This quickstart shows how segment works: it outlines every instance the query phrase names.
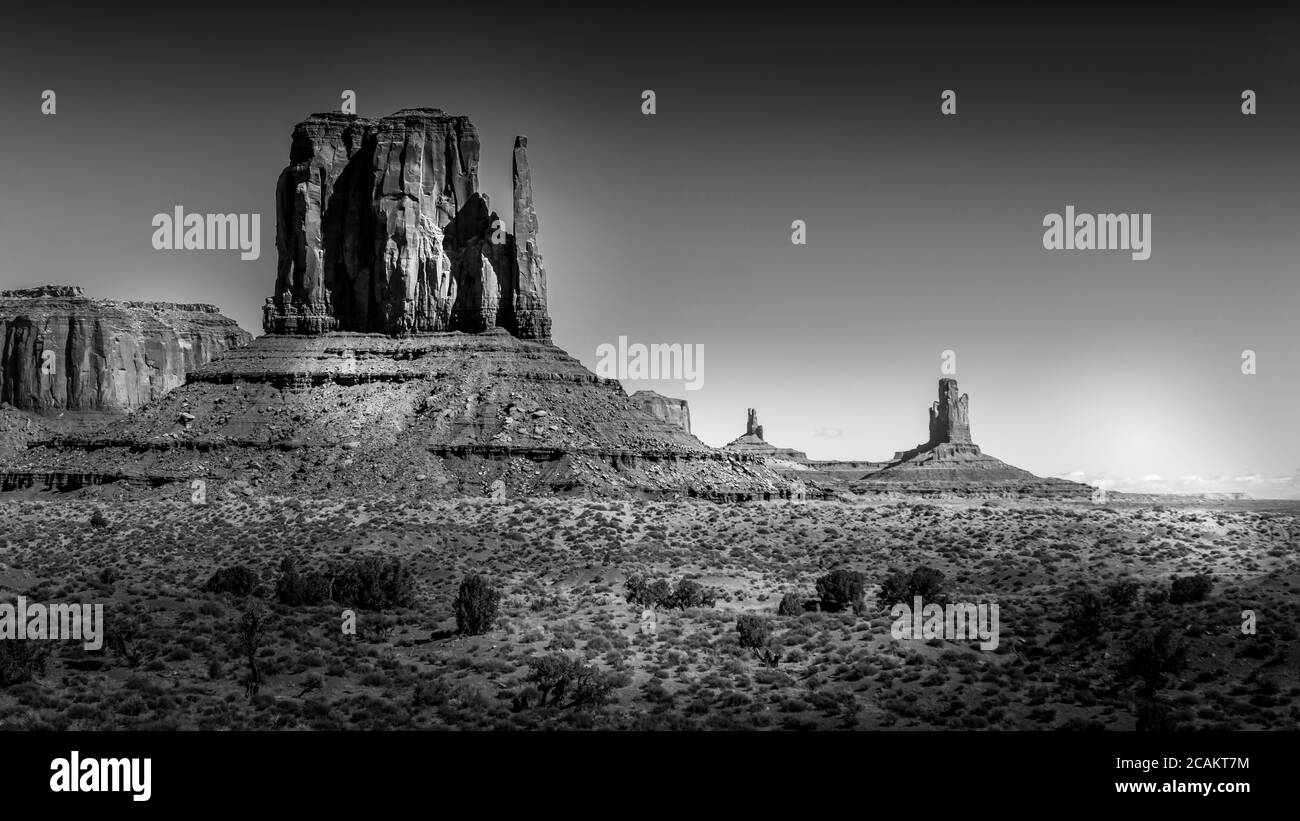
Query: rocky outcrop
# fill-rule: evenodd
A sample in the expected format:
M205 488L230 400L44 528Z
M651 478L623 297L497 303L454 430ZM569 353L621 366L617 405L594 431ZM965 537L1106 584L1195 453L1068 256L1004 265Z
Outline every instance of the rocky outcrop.
M1057 479L1042 478L983 453L971 439L968 396L959 393L956 379L944 378L939 381L938 399L929 410L929 438L927 442L908 451L898 452L889 463L862 476L849 486L857 493L899 492L927 495L945 494L1053 497L1081 497L1092 493L1088 486Z
M513 220L509 224L494 212L478 184L479 137L470 119L430 108L407 109L374 121L338 113L315 114L295 127L289 165L280 175L276 196L278 265L275 292L264 308L264 329L269 333L314 334L339 331L395 335L447 331L477 333L499 327L522 339L550 340L551 326L546 303L546 276L537 242L538 221L534 206L526 137L516 138L513 154Z
M792 449L775 447L763 439L763 426L758 423L757 410L750 407L747 411L746 433L725 445L723 449L730 452L799 463L806 462L808 458L806 453Z
M790 498L794 487L760 460L707 447L678 426L647 416L615 380L600 378L553 344L516 338L501 328L478 334L445 333L403 337L335 332L312 336L268 335L199 369L183 387L138 412L90 432L55 438L29 447L8 469L15 477L112 476L143 484L190 481L249 482L274 492L376 494L409 497L487 495L499 479L510 497L522 495L693 496L723 500Z
M642 410L659 419L674 425L689 433L691 432L690 412L687 400L668 397L649 390L641 390L632 394L630 398L640 406Z
M971 443L968 409L969 405L969 395L959 394L957 380L950 378L942 378L939 382L939 397L930 410L930 437L927 444L932 445L947 443Z
M478 136L469 120L434 109L410 109L373 122L341 114L315 115L297 126L289 163L277 182L277 264L275 294L264 306L265 335L201 368L160 401L99 427L31 441L0 468L8 486L68 487L99 481L152 485L203 480L277 492L389 496L416 499L437 496L581 495L625 498L645 495L730 500L791 498L797 487L757 458L708 447L690 434L684 401L679 407L685 424L648 413L614 380L601 378L552 343L525 138L515 141L513 219L504 224L478 189Z
M185 383L186 376L219 354L248 343L252 337L211 305L98 300L86 297L80 287L47 285L31 289L0 291L0 403L31 413L72 416L130 412Z

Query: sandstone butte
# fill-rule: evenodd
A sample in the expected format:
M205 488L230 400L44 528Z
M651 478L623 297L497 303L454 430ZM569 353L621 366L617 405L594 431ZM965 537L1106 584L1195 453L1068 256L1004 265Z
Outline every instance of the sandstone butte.
M812 495L824 496L839 488L857 496L888 494L939 496L1087 497L1093 489L1083 484L1052 478L1042 478L983 453L971 438L968 395L959 393L956 379L941 378L938 385L938 397L929 410L929 436L926 442L906 451L899 451L888 461L848 460L811 460L801 452L767 444L755 410L749 408L746 434L729 443L724 449L766 455L778 472L804 484Z
M196 368L182 385L126 416L94 429L45 438L6 460L0 474L5 489L40 487L66 489L90 485L171 487L188 498L190 482L202 478L213 492L336 493L401 497L491 495L498 480L510 495L572 494L603 497L692 496L724 500L788 498L797 487L757 458L706 447L677 420L659 419L613 380L601 379L552 343L545 274L525 137L514 142L512 214L502 219L478 187L479 137L469 118L420 107L375 120L333 113L313 115L293 128L288 163L275 182L277 267L264 309L264 336Z
M29 289L0 291L0 405L72 423L98 420L102 416L122 415L146 405L183 384L189 374L218 355L248 343L252 337L211 305L156 302L125 302L88 298L80 287L50 285Z

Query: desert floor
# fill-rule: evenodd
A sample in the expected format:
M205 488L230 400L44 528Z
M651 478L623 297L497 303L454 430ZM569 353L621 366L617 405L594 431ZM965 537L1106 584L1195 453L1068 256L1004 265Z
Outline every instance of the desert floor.
M195 506L184 491L165 488L132 500L97 495L0 497L0 600L104 603L109 641L97 652L70 641L52 642L43 668L0 670L0 727L96 729L450 728L1133 729L1139 708L1134 682L1120 673L1137 638L1171 626L1187 664L1163 682L1157 697L1174 727L1299 729L1300 717L1300 503L1222 503L1196 507L1004 501L879 501L734 504L564 499L399 503L275 498L222 492ZM887 571L926 565L944 572L954 599L999 604L1001 633L997 650L981 651L976 641L895 640L876 592ZM414 579L414 606L356 612L356 634L346 634L341 604L287 607L273 593L282 558L293 557L303 571L369 554L399 557ZM606 703L539 705L528 662L555 652L580 660L609 684ZM634 573L671 582L689 578L721 591L714 607L658 610L652 624L624 597L624 581ZM784 593L816 600L815 579L835 567L866 574L864 610L776 615ZM499 619L484 636L458 636L452 603L462 577L482 573L502 594ZM266 614L267 631L256 652L263 683L250 696L237 624L250 607ZM1070 595L1094 590L1107 602L1098 634L1069 639ZM261 588L248 598L202 591L215 570L244 564L261 578ZM1212 573L1215 587L1204 601L1177 604L1159 600L1175 575ZM776 662L739 643L736 618L746 612L769 618ZM1105 588L1125 578L1142 586L1133 604L1115 606ZM1242 633L1245 610L1255 611L1256 633Z

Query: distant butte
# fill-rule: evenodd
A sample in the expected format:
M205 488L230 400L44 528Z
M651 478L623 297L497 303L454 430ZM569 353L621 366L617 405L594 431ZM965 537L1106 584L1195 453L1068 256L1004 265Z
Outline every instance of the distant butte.
M765 440L763 426L758 423L757 410L750 407L747 411L746 433L723 446L726 451L787 461L804 462L808 460L807 454L801 451L773 446Z
M956 379L944 378L939 381L937 400L929 407L929 436L926 442L906 451L898 451L889 461L847 460L810 460L802 452L773 447L765 441L754 410L750 408L746 434L726 445L724 450L767 457L776 461L769 463L789 478L798 479L826 495L847 490L860 495L895 493L912 495L993 496L1090 496L1092 488L1082 484L1051 478L1042 478L987 455L972 440L969 415L969 395L959 393Z

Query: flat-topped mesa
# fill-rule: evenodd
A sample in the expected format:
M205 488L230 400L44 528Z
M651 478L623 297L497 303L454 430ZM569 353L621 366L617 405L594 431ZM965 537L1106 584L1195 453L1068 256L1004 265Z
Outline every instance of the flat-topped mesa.
M117 415L131 412L182 385L190 374L217 356L249 343L252 337L208 304L122 301L89 298L79 286L46 285L41 287L0 292L0 405L8 404L22 411L83 422L105 414Z
M938 392L939 399L930 407L929 435L928 445L948 444L972 444L968 415L969 399L968 395L959 393L957 382L954 378L942 378L939 383Z
M664 396L654 391L646 390L638 390L629 397L639 405L642 410L659 419L674 425L689 433L691 432L690 411L687 400Z
M264 330L274 334L312 334L340 331L401 335L445 331L481 332L501 327L518 338L550 341L551 325L547 311L545 272L537 243L538 230L525 137L516 138L513 155L513 225L498 217L478 185L479 137L470 119L429 108L407 109L374 121L337 113L315 114L295 127L290 159L277 184L277 276L275 294L264 307Z

